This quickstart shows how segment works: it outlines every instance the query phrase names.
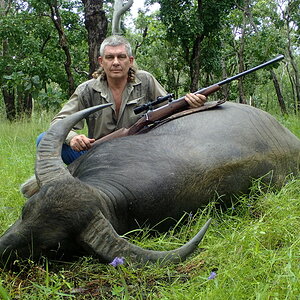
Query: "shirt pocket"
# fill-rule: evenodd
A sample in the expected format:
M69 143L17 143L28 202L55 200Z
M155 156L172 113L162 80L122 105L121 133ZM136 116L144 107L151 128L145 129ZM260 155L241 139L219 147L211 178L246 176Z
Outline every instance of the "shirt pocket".
M124 120L126 124L125 128L126 127L128 127L134 124L137 120L141 118L142 114L142 113L135 114L134 109L144 104L145 102L146 97L145 96L141 96L141 97L136 98L128 101L126 104L125 112L124 116Z
M130 111L130 113L129 113L131 117L137 116L141 116L139 115L144 112L144 111L137 114L134 111L134 109L141 106L146 103L146 95L139 97L132 100L129 100L126 105L128 111Z
M134 100L129 100L127 103L127 105L139 105L145 103L145 99L146 97L144 94L143 96L133 99Z

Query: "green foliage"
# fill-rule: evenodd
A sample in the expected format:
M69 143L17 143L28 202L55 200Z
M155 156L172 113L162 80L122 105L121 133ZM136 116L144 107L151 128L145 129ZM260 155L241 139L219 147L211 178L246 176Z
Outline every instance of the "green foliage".
M4 75L3 78L4 82L3 87L6 87L10 89L16 89L17 94L22 93L30 93L34 96L37 95L41 87L40 79L38 75L32 76L34 77L28 77L30 76L26 75L21 71L17 72L13 72L12 74L8 75Z
M297 38L298 46L300 43L300 15L299 17L300 1L298 0L294 0L292 1L288 1L288 9L290 13L291 17L293 23L294 22L296 26Z
M225 1L201 1L201 7L198 3L198 1L178 1L160 0L159 2L161 6L160 13L162 21L166 26L167 30L167 38L173 46L181 45L186 60L191 63L197 47L201 48L199 59L204 70L211 70L211 66L216 66L219 61L218 58L221 48L219 39L220 35L219 34L224 18L234 6L238 2L229 0Z
M295 76L285 69L285 65L289 60L287 53L288 38L284 22L278 1L272 2L261 0L255 1L245 1L243 6L233 10L228 14L225 25L220 33L222 41L222 50L221 54L223 62L223 72L229 75L238 73L238 66L243 62L246 69L254 66L273 58L279 54L286 54L286 60L254 73L242 79L244 91L247 100L252 99L252 105L266 109L279 108L274 86L269 70L272 69L280 80L280 87L288 112L295 111L295 103L293 93L290 84L295 81ZM236 83L230 85L230 100L237 100L240 92Z
M199 72L198 83L200 87L207 86L238 73L238 54L243 44L243 58L246 69L270 59L280 53L286 54L287 60L279 66L273 66L280 81L280 85L288 111L296 111L295 90L294 84L296 76L290 65L290 61L287 49L288 40L285 16L289 18L293 54L299 69L298 51L300 36L299 0L291 1L278 1L254 0L248 1L250 14L243 13L245 1L216 1L148 0L135 21L135 28L125 28L126 35L134 45L139 66L155 75L165 88L179 97L191 89L192 71L199 62ZM65 55L59 45L58 33L50 17L49 0L28 0L26 1L12 1L7 14L1 10L0 29L1 54L0 59L0 85L17 92L16 99L25 99L29 92L34 94L35 108L56 110L68 97L68 83L64 67ZM82 0L58 0L59 10L64 30L67 37L72 58L72 72L76 85L87 79L83 72L89 69L87 35L84 23ZM268 70L262 70L243 79L245 93L247 99L252 98L255 106L272 109L278 107L276 94ZM236 100L240 97L237 82L230 84L229 100ZM104 7L107 18L111 18L113 1L104 1ZM150 13L146 5L156 2L161 4L160 11ZM241 40L241 33L244 28L246 36ZM18 73L20 78L15 78ZM0 108L5 108L1 103ZM283 66L286 62L288 67Z
M49 16L50 13L47 1L26 1L26 6L24 1L24 6L22 10L11 9L7 15L0 19L0 40L5 42L5 48L2 56L0 56L0 84L4 87L8 85L16 89L18 95L26 94L26 92L34 92L35 101L39 101L39 92L43 90L47 91L47 84L55 83L59 86L62 92L62 97L61 101L67 99L68 85L64 68L65 56L58 44L58 34ZM63 24L66 30L67 37L70 41L74 70L83 71L88 68L88 62L86 33L82 18L74 11L78 6L78 1L74 2L64 1L60 7ZM82 76L81 73L75 73L74 77L78 84L87 78ZM57 107L57 103L53 103L53 108ZM19 73L20 78L14 78ZM38 78L40 84L36 84ZM44 98L40 99L43 103ZM39 107L43 107L42 103Z
M38 96L38 100L36 104L36 107L37 111L44 111L48 112L55 111L59 111L61 108L63 104L63 100L64 98L63 94L59 88L54 86L49 86L46 91L41 90Z

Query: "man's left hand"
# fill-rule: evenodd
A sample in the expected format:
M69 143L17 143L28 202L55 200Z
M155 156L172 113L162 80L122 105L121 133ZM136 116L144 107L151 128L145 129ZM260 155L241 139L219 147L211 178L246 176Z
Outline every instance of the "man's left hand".
M203 106L206 101L206 96L205 96L201 94L196 94L196 95L192 93L187 93L185 97L185 101L188 103L191 108L196 108L202 106Z

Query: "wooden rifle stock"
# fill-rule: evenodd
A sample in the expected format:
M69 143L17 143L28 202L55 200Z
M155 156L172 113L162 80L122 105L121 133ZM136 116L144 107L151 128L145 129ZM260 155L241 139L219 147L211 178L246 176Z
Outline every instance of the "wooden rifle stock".
M166 118L177 112L184 110L188 108L188 104L185 100L185 97L182 97L169 103L165 105L150 111L149 111L145 114L133 125L129 128L128 135L132 135L137 133L138 132L146 126L154 123L155 122ZM215 84L213 85L198 91L193 94L201 94L207 96L219 90L220 88L219 84Z

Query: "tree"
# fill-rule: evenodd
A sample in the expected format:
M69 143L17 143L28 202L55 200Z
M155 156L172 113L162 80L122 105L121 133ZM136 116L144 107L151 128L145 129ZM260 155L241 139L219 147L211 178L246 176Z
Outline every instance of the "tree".
M198 84L206 86L263 62L281 53L286 54L286 65L280 64L281 75L273 68L251 74L245 79L222 88L225 97L231 100L239 99L243 103L250 98L253 104L259 106L264 103L264 99L277 97L282 111L292 109L299 111L300 84L299 66L300 22L299 12L300 0L278 0L274 1L256 0L197 1L193 0L149 0L145 3L156 2L161 3L161 11L148 15L146 7L142 9L136 21L136 29L126 28L123 22L120 27L121 17L133 1L114 1L115 14L119 11L118 17L112 23L113 7L113 0L0 0L0 80L2 96L6 109L7 118L12 120L24 113L31 114L33 97L36 104L43 109L59 108L60 103L68 98L77 84L90 77L98 67L99 46L110 30L110 24L114 23L113 33L123 33L131 42L139 65L154 74L169 92L174 92L177 96L191 90L198 90ZM266 84L270 93L266 94Z
M235 72L241 72L248 68L259 64L276 56L280 53L284 53L284 46L286 42L282 34L282 22L278 16L277 11L277 4L273 2L269 2L262 0L244 0L238 7L229 14L224 27L221 33L223 37L223 57L231 58L227 64L232 68L233 63L237 64L238 68ZM272 80L280 107L282 112L286 114L287 110L283 95L282 86L275 71L279 64L270 66L263 71L258 72L239 80L237 96L239 102L254 105L258 105L263 102L262 97L258 97L256 91L260 85L264 86ZM232 57L236 57L234 62ZM263 98L267 98L265 94ZM235 89L231 89L231 92Z
M289 58L293 71L293 78L290 79L293 85L295 103L294 108L296 112L300 110L300 74L298 66L296 62L295 55L293 47L294 42L293 38L293 34L298 30L299 32L299 23L297 29L297 22L299 22L299 11L300 5L300 1L295 1L287 0L289 1L284 1L284 5L282 5L282 16L285 23L285 27L287 36L287 51Z
M58 0L46 0L47 5L48 4L50 12L50 17L58 33L59 37L59 44L63 51L64 51L66 59L65 58L64 66L67 77L68 83L68 95L71 96L75 90L75 86L73 74L71 67L72 63L72 59L70 51L69 43L63 26L61 16L58 5Z
M12 121L23 113L30 114L32 109L32 96L40 87L40 77L35 73L34 69L35 65L32 66L32 62L36 60L36 62L40 61L40 56L37 52L39 47L36 39L35 32L36 27L33 24L33 20L26 10L18 13L19 8L15 3L2 1L0 6L6 8L0 22L0 39L2 42L2 54L0 57L0 80L2 93L5 105L7 118Z
M9 120L13 120L16 116L16 112L14 102L14 91L7 86L4 86L2 82L4 80L1 80L1 88L4 100L4 102L6 109L6 113L7 117ZM7 16L9 11L10 10L11 2L7 2L3 0L0 0L0 15L3 21ZM8 38L4 36L1 36L2 43L2 47L1 62L4 62L8 56Z
M264 5L264 9L260 9L261 1L244 0L242 5L238 8L242 13L242 20L240 37L238 41L239 46L237 50L237 55L239 64L239 72L245 71L245 64L244 59L246 31L251 40L255 39L257 42L253 44L258 48L254 53L254 57L258 57L258 61L264 61L270 58L271 53L276 53L280 47L278 42L274 43L266 43L266 39L275 36L278 32L272 23L271 25L268 19L272 16L272 12L275 8L273 3ZM270 75L272 79L280 107L283 113L287 113L285 104L277 76L273 69L269 69ZM247 103L243 83L242 77L239 81L239 87L240 103ZM266 16L265 12L266 10L270 10ZM273 49L270 49L270 44L272 45ZM266 52L266 44L268 48ZM273 20L274 18L274 12L273 14ZM269 30L271 26L272 30Z
M85 26L88 33L89 61L89 77L91 77L93 73L97 70L99 66L98 63L99 49L102 42L105 38L107 33L107 29L108 23L105 13L103 9L103 0L81 0L84 6Z
M239 1L231 0L222 1L212 0L187 0L159 0L161 7L161 17L162 21L166 26L168 39L172 45L181 45L185 58L188 63L190 71L190 90L197 90L199 82L200 69L206 69L205 62L206 58L205 53L212 53L211 48L215 49L213 59L217 59L220 48L220 42L218 35L224 18L235 5ZM208 65L212 63L212 59L208 59Z
M39 1L31 0L19 2L23 5L21 7L17 1L12 2L6 15L0 21L0 39L5 49L0 56L0 81L8 119L12 120L22 113L31 113L33 95L38 105L40 92L42 92L42 105L48 109L53 102L53 107L58 108L58 100L53 100L53 87L49 91L49 96L47 97L49 85L57 84L56 89L62 103L75 89L75 80L82 81L82 70L87 68L88 60L85 53L87 47L85 30L79 15L76 11L78 3L74 1Z

